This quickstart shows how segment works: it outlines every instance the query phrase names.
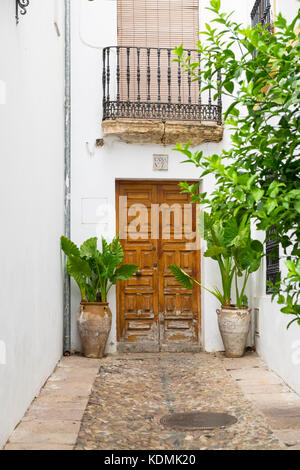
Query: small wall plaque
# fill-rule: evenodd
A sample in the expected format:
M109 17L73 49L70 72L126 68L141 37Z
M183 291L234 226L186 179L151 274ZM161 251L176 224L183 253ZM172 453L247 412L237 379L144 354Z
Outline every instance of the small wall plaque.
M168 171L168 155L162 154L156 154L154 155L153 156L153 170L156 171Z

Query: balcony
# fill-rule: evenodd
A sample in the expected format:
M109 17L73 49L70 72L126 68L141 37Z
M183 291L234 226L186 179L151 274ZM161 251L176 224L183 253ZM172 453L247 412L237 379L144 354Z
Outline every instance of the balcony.
M222 102L220 97L214 102L212 89L201 93L202 83L189 73L184 73L179 63L174 61L175 56L170 48L154 48L116 46L103 48L103 127L104 137L113 135L128 143L149 143L174 144L178 141L184 142L190 139L192 145L210 141L219 142L223 137L222 114ZM184 50L189 63L198 63L200 58L198 52L194 50ZM200 70L195 69L194 73L198 75ZM215 78L220 81L220 73Z

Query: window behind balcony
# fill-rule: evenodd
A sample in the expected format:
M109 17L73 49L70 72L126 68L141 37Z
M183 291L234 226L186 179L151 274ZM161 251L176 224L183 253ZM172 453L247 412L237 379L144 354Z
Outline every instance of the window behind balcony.
M254 27L258 24L261 24L263 26L267 26L270 31L272 31L272 19L271 0L256 0L252 9L251 14L252 27Z
M174 46L184 43L184 47L188 49L194 49L197 41L199 28L198 0L118 0L118 44L124 46L167 48L174 48Z
M278 280L279 280L280 276L280 261L279 244L276 239L272 239L272 235L275 231L275 226L267 232L266 253L266 279L267 283L266 288L266 293L271 295L274 291L274 289L269 283L275 285Z
M177 63L171 62L175 57L172 51L174 47L183 44L189 55L189 50L195 49L195 45L198 40L199 22L198 0L118 0L118 45L121 46L120 53L120 100L136 100L138 96L142 102L177 102L195 104L199 102L199 87L197 83L190 80L187 74L182 75ZM198 53L190 51L190 62L198 61ZM129 68L131 78L129 91L128 82ZM130 50L124 49L130 46ZM131 77L140 77L135 79Z

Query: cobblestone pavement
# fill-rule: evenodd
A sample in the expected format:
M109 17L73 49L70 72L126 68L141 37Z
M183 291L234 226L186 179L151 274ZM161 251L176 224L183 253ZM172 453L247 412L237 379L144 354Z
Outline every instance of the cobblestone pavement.
M143 449L150 450L241 449L255 449L259 450L280 449L285 448L272 432L265 417L245 396L235 379L226 372L224 364L220 357L203 353L197 354L161 354L111 356L102 360L100 370L95 382L82 422L75 449L79 450L88 449L123 450ZM167 414L192 411L204 411L225 412L237 417L237 423L228 428L202 431L178 431L166 428L160 424L160 419Z

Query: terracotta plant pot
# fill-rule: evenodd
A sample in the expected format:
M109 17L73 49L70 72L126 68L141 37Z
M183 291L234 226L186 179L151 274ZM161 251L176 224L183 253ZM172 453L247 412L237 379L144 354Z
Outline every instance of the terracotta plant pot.
M225 348L225 356L231 358L236 358L241 357L244 355L250 327L251 314L251 310L247 307L240 308L231 306L222 306L221 310L217 309L219 327Z
M108 303L100 302L81 302L77 321L83 349L84 355L89 358L99 358L103 357L107 341L111 327L112 315L108 305Z

